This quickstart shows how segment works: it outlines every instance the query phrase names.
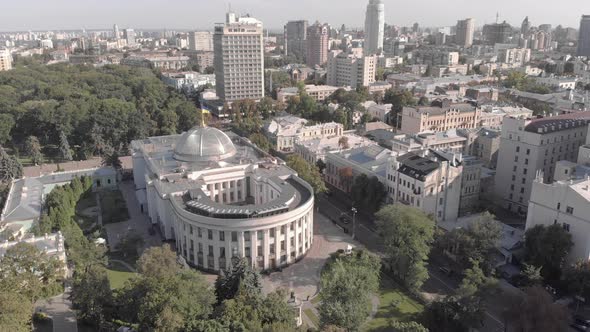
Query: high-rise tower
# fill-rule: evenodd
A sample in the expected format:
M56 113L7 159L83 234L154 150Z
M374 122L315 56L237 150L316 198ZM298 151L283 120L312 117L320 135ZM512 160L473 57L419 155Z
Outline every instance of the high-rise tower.
M383 0L369 0L369 4L367 5L365 23L365 35L364 52L366 56L380 52L383 48L384 28L384 7Z
M578 45L577 56L585 56L590 57L590 15L583 15L581 19L579 32Z
M466 47L471 47L473 43L474 32L475 28L475 22L473 18L469 18L458 21L456 27L456 43L461 46Z

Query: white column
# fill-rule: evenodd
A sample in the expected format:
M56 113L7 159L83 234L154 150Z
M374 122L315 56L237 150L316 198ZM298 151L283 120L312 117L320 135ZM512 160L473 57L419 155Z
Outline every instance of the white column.
M230 265L232 255L231 242L231 231L227 232L225 232L225 256L226 266L224 267L222 267L226 269L229 268L229 263Z
M300 220L302 222L301 218L296 221L295 220L294 229L294 233L295 252L295 258L297 258L299 254L299 232L303 233L300 228L299 226L298 228Z
M239 201L238 196L238 189L237 185L238 181L236 180L234 180L233 182L234 188L233 186L234 196L234 201Z
M244 237L244 233L243 231L239 231L238 234L238 257L245 257L245 248Z
M287 257L286 261L287 263L291 263L291 254L290 256L291 251L290 236L291 238L290 224L292 223L289 223L285 225L286 229L285 230L285 239L286 257Z
M203 242L203 267L208 268L210 268L208 264L209 250L208 252L209 248L207 242Z
M266 269L270 268L269 260L270 250L270 244L269 229L265 229L267 230L264 230L263 243L263 258L264 268ZM275 253L276 251L276 243L275 245Z
M257 231L251 231L250 234L250 243L252 262L252 266L255 270L256 266L258 253L257 252L257 245L258 241L257 236Z
M219 246L216 244L220 243L216 240L215 235L216 232L218 236L218 231L214 231L214 233L213 240L210 240L210 242L213 248L213 254L214 268L216 271L220 269L219 264Z

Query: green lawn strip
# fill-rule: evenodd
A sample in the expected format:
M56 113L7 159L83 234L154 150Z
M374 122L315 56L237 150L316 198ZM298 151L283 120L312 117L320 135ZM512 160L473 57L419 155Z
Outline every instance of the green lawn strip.
M314 306L318 306L316 305L319 304L320 301L321 303L321 299L319 295L317 296L312 299L311 298L311 302Z
M115 190L111 191L107 190L100 193L101 197L100 199L101 203L101 207L103 220L103 224L120 222L128 220L129 218L127 207L124 199L121 192L119 190Z
M120 288L124 285L126 281L136 275L136 273L131 271L124 265L118 262L111 261L107 270L107 274L110 282L111 289L116 289Z
M304 314L318 327L320 326L320 321L318 316L314 313L312 309L308 308L303 310Z
M414 316L423 311L423 306L402 289L403 288L390 278L384 275L382 275L379 293L380 304L374 319L370 321L364 326L363 331L387 331L389 328L388 320L392 319L400 321L409 321L413 320Z

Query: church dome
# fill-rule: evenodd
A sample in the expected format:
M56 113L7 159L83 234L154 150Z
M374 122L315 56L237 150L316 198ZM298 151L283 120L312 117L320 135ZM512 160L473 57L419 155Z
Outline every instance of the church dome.
M177 143L174 152L174 159L184 162L196 162L219 161L231 157L236 153L236 149L230 138L224 132L212 127L195 127L182 134Z

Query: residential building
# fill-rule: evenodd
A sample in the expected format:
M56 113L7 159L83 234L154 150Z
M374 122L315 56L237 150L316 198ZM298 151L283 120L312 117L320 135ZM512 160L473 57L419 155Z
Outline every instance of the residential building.
M168 54L156 55L143 55L139 54L137 55L132 55L122 59L120 63L122 65L132 66L136 67L155 68L165 70L172 70L176 71L181 70L188 67L190 61L189 57L181 55L177 55L169 56Z
M463 216L469 213L476 211L479 206L481 176L483 161L474 156L463 156L462 162L463 170L462 168L461 190L459 210L459 215Z
M204 52L213 52L214 48L213 47L213 34L209 31L190 31L188 34L188 49L190 50Z
M386 170L386 186L388 194L388 202L395 203L397 202L415 207L432 216L436 222L448 220L456 220L458 216L461 193L461 176L462 172L461 155L450 154L432 150L427 150L420 154L412 152L396 157L389 158Z
M214 36L214 63L216 79L216 87L217 95L222 101L230 103L237 100L248 99L259 100L264 97L264 57L263 26L261 21L251 17L237 17L233 12L227 14L226 23L216 25Z
M202 72L204 70L209 67L213 68L214 66L214 52L198 52L196 55L197 60L197 64Z
M328 60L330 31L330 26L327 24L321 24L317 22L307 28L306 56L306 63L308 67L312 68L325 65Z
M275 269L295 262L305 256L313 243L313 218L314 196L312 187L298 177L292 170L260 150L244 139L210 127L196 127L180 135L162 136L133 141L131 145L133 158L133 173L136 192L152 224L158 227L165 240L175 240L177 253L190 265L206 271L218 271L229 268L233 257L242 257L247 259L252 268L259 270Z
M537 83L558 90L565 90L570 89L574 90L578 81L577 77L560 77L550 76L548 77L538 77L534 78Z
M311 165L315 165L320 160L325 161L326 154L333 152L340 152L351 149L376 145L376 143L367 138L353 134L346 134L325 136L319 138L302 140L300 139L296 139L293 151L302 157Z
M391 104L378 104L372 101L369 101L364 103L365 108L367 113L372 119L377 119L381 122L387 122L390 113L393 105Z
M527 48L507 48L505 49L500 49L498 52L498 57L497 61L503 63L514 65L518 65L522 66L530 61L531 54L531 50Z
M350 193L355 178L364 173L368 178L375 177L382 183L386 184L386 178L387 167L389 160L395 153L390 150L377 145L369 145L369 146L350 149L340 152L330 152L325 155L325 161L326 165L325 174L325 178L326 182L343 192Z
M299 59L304 60L306 53L306 48L308 28L308 20L299 20L297 21L289 21L284 27L284 55L293 55Z
M277 151L286 152L292 152L297 141L303 141L334 136L342 136L343 132L343 125L334 122L318 124L311 126L306 126L308 120L291 115L284 115L275 117L264 125L263 130L265 134L274 145Z
M473 144L473 148L469 151L467 153L476 157L482 161L484 167L492 169L496 168L498 156L498 152L500 145L501 137L501 133L499 130L495 130L487 128L477 129L477 136Z
M367 6L365 20L365 27L364 55L379 54L383 49L383 40L385 24L384 11L384 5L383 0L369 0L369 4Z
M437 49L418 49L413 52L413 56L415 63L428 65L435 66L453 66L459 64L459 52L451 52L443 50Z
M509 210L523 214L527 211L533 181L537 177L536 173L540 171L544 174L543 178L544 182L552 182L554 169L557 162L563 160L576 162L578 148L586 142L588 122L590 121L590 112L578 112L557 116L533 119L525 119L505 117L502 127L497 167L495 192L501 200L501 205Z
M120 34L119 29L117 24L114 24L113 27L113 33L114 39L118 40L120 38Z
M128 47L132 47L136 45L136 34L134 30L135 29L126 28L128 29L124 29L124 38Z
M12 69L12 63L13 59L11 54L9 50L5 49L0 49L0 71L4 71Z
M375 81L375 76L377 64L377 56L368 56L358 57L352 54L343 53L342 51L331 51L328 60L327 84L334 86L349 86L353 89L362 86L368 86Z
M461 46L467 48L472 46L475 28L475 20L472 18L468 18L466 19L457 21L456 30L456 35L455 40L456 44Z
M391 149L401 155L411 152L415 152L429 150L427 149L448 151L456 153L463 153L466 147L467 138L459 134L455 128L447 131L438 133L426 132L418 134L396 134L391 141Z
M452 129L465 128L474 128L479 126L481 113L481 109L475 107L470 104L464 103L452 103L447 99L433 102L432 106L426 106L404 107L402 111L401 120L401 132L408 134L417 134L425 131L442 132Z
M515 118L531 118L533 115L533 111L527 108L519 106L503 106L485 105L482 107L482 111L480 115L480 126L483 127L493 129L501 129L504 118L508 116Z
M588 240L590 236L590 178L587 177L569 180L564 180L548 183L543 180L543 175L539 173L532 185L532 192L528 206L528 211L526 225L526 230L538 225L548 226L555 225L559 225L569 233L571 234L573 245L566 258L567 264L571 264L581 261L586 261L590 260L590 248Z
M178 90L183 92L188 95L198 91L202 87L208 85L215 86L215 74L202 74L198 72L190 72L166 72L162 73L162 80L165 84L173 87Z
M327 85L305 85L305 92L311 97L317 101L320 102L331 96L335 91L343 87L339 87ZM277 95L277 99L285 103L291 96L295 96L299 95L299 91L298 87L291 87L278 90ZM350 91L350 87L344 87L345 91Z
M498 90L494 88L490 87L470 87L465 90L465 97L471 99L475 101L498 101Z
M580 23L578 42L577 56L583 56L590 57L590 15L582 15Z

